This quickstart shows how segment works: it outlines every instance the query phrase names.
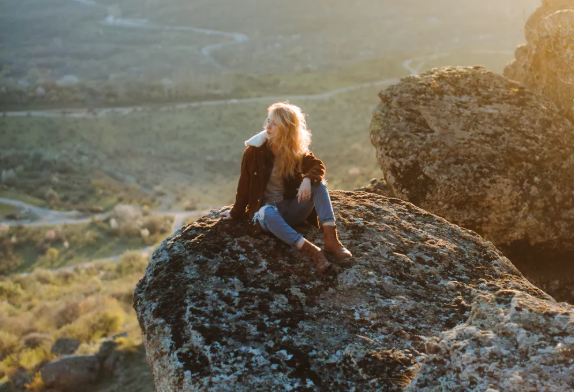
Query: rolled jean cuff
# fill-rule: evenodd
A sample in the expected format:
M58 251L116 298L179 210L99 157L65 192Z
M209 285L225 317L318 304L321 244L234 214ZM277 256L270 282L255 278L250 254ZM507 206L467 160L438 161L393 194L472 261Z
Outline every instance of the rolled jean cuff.
M323 220L322 221L319 217L319 220L321 224L322 225L329 222L335 222L335 218L333 217L329 217L331 218L327 218Z
M303 235L299 234L296 239L291 245L296 248L297 243L299 242L302 237L303 239Z

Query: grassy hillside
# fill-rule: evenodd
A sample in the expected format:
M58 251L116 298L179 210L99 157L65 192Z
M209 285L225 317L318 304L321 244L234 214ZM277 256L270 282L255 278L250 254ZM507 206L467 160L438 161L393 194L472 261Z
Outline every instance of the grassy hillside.
M121 391L153 391L153 381L145 360L138 323L132 305L133 287L142 276L148 260L138 253L126 253L118 263L97 263L90 266L71 270L62 270L53 273L41 268L26 276L0 277L0 312L4 317L0 317L0 383L17 376L30 382L42 364L55 358L50 352L51 344L60 336L79 340L81 344L77 353L89 354L97 352L100 338L123 335L116 339L120 352L127 356L121 378L108 381ZM39 382L38 390L42 389Z
M278 99L287 99L300 106L308 116L308 124L313 133L312 149L326 164L331 189L350 189L367 184L371 178L380 176L373 148L370 143L368 129L372 110L378 102L377 92L385 86L363 88L330 96L304 98L299 95L322 93L355 83L401 76L407 73L403 65L406 58L364 61L360 64L341 68L335 74L291 76L278 86L272 98L264 98L256 102L239 102L222 105L209 105L177 110L151 107L130 114L87 119L26 117L14 118L0 118L0 146L11 151L24 152L37 150L40 145L42 154L66 162L81 162L73 167L78 171L83 170L88 178L99 168L98 173L107 173L104 179L92 180L84 186L90 187L85 193L92 196L83 202L98 205L113 205L122 194L121 200L135 200L139 205L147 202L136 198L138 188L151 189L159 185L177 195L182 206L192 200L198 208L215 207L232 203L244 141L261 129L267 106ZM473 62L491 67L502 66L509 54L457 52L425 60L414 60L410 66L426 69L436 66L461 63L464 59L472 58ZM139 184L113 190L109 174L121 178L130 178ZM29 191L39 198L46 194L46 188L34 187L43 191ZM95 187L102 190L95 193L89 190ZM109 181L106 186L98 185L103 181ZM136 192L130 197L129 188ZM61 176L63 183L67 177Z
M481 2L469 0L440 0L429 2L421 0L395 1L362 0L355 3L344 1L306 1L274 2L251 0L239 3L228 0L189 3L181 0L149 1L119 0L78 1L53 0L48 8L41 0L5 0L0 15L0 35L3 48L0 57L0 77L33 84L40 80L55 81L66 75L75 75L79 80L115 83L128 81L147 82L168 78L176 84L190 83L197 88L210 88L203 82L206 77L228 72L281 74L315 69L325 72L345 64L394 54L425 53L463 49L512 49L523 40L522 29L525 19L539 4L539 0L488 0ZM204 29L218 31L214 35ZM231 33L241 34L241 38L235 37Z

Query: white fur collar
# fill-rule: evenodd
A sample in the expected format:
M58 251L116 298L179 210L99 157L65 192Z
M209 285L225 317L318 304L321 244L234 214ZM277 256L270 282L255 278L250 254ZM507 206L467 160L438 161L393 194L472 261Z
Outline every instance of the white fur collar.
M249 140L245 141L245 146L261 147L268 139L267 133L266 130L264 130L250 138Z

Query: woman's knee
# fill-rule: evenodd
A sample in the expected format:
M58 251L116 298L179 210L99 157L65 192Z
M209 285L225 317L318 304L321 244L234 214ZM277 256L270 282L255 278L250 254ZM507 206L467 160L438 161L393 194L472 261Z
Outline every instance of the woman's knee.
M311 186L311 189L312 193L316 194L319 193L323 193L328 192L327 186L322 182L319 182Z
M311 189L327 189L327 186L321 181L316 183L311 186Z
M271 223L271 224L275 222L279 221L283 219L277 209L273 208L267 208L265 211L264 220L266 224Z

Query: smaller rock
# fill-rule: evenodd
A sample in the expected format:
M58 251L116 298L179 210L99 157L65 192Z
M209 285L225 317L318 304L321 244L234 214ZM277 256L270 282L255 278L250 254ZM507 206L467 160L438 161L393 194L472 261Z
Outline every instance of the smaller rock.
M91 355L87 356L63 356L53 362L49 363L42 368L41 373L42 380L46 386L64 390L81 385L92 384L96 382L98 378L100 369L100 361L96 355Z
M58 338L51 348L51 354L62 355L69 355L74 353L78 348L80 344L79 340L67 338Z
M12 384L14 389L13 388L14 391L19 390L32 381L31 376L25 368L19 367L17 371L12 375L10 376L10 380Z
M103 372L107 375L111 375L115 377L120 375L119 367L122 357L120 353L116 351L114 351L106 358L102 365Z
M102 362L106 360L115 350L117 346L117 343L113 340L106 340L101 344L97 355L100 361Z
M394 197L391 189L383 178L378 179L372 178L369 185L355 189L355 191L361 191L369 193L372 193L384 196L390 197Z
M124 331L120 333L113 336L114 339L125 337L129 336L128 335L127 331Z

